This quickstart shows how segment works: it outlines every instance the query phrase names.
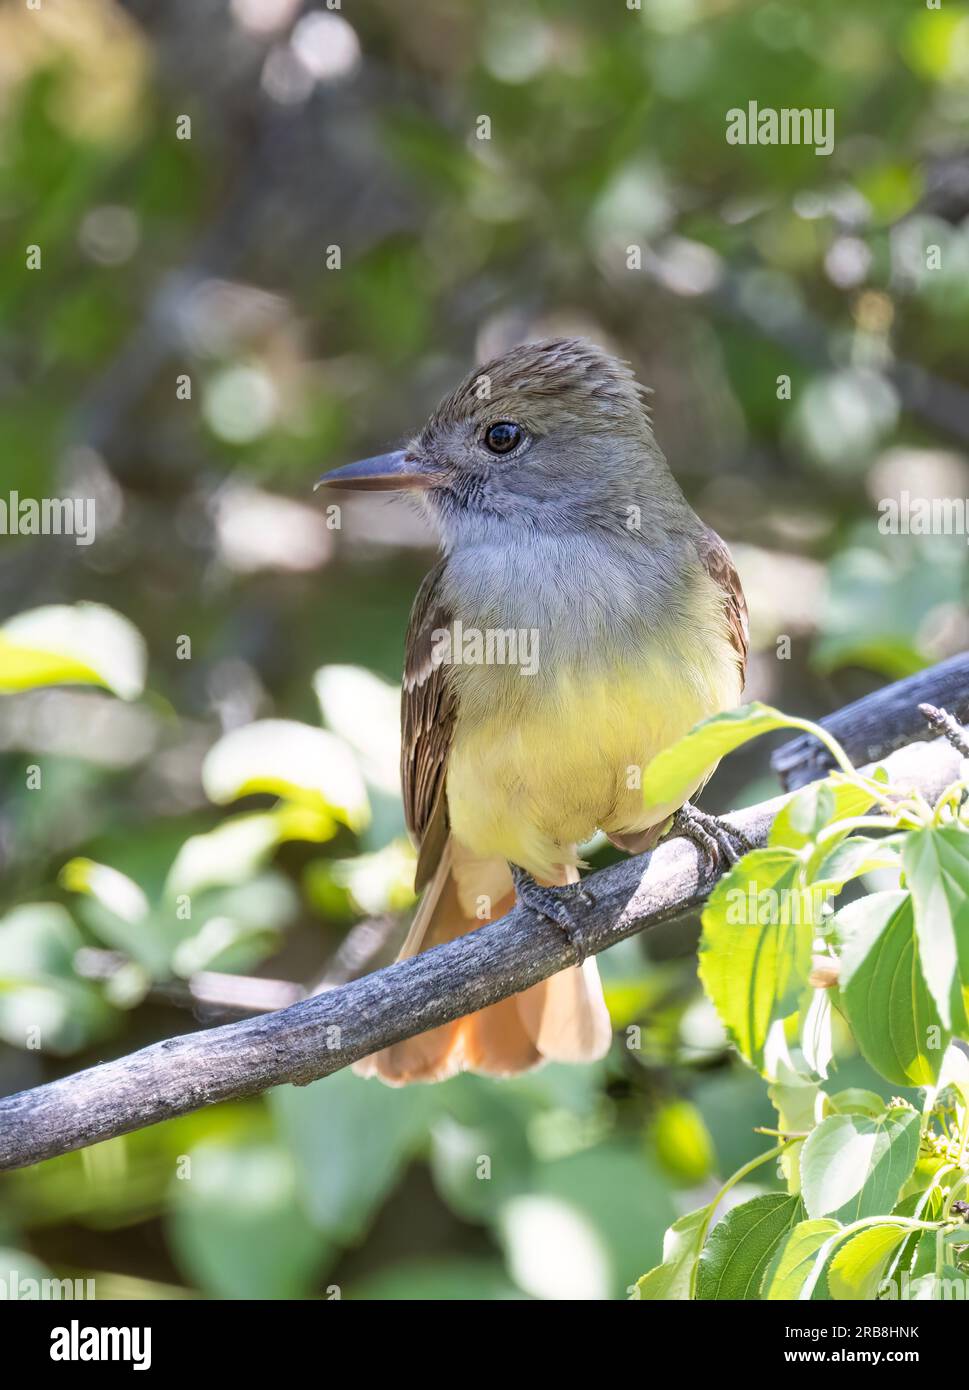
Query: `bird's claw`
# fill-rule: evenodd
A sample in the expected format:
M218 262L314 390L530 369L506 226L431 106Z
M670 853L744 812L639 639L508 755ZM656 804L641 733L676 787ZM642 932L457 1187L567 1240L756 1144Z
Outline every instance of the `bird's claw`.
M696 845L712 872L716 872L724 862L731 867L747 853L755 848L754 844L740 831L714 816L699 810L687 801L676 815L668 837L686 837Z
M589 953L585 945L583 929L573 910L572 902L577 900L587 907L594 906L595 899L588 891L580 887L554 888L539 884L531 875L517 866L512 866L512 875L518 901L537 915L559 927L567 938L580 965Z

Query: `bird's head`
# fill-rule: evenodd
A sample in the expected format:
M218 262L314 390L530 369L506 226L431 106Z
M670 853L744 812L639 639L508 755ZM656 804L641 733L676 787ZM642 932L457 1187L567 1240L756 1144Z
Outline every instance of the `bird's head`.
M320 484L351 489L404 490L416 494L448 544L506 529L550 528L557 531L629 528L629 509L680 496L653 436L641 391L628 367L589 341L573 338L544 340L517 347L476 369L444 400L405 449L337 469L320 479Z

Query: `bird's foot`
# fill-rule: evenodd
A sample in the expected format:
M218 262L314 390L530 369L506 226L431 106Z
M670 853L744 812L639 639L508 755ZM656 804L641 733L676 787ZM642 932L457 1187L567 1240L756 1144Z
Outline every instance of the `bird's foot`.
M715 872L724 864L732 866L745 854L754 849L755 845L741 832L713 815L699 810L687 801L676 815L670 830L665 838L683 837L691 840L708 863L711 871Z
M550 921L564 932L575 954L577 963L581 964L588 954L583 928L573 909L573 903L577 901L588 907L594 906L595 900L591 894L580 886L574 884L564 888L554 888L539 884L528 872L516 865L512 865L511 870L517 898L520 903L540 917Z

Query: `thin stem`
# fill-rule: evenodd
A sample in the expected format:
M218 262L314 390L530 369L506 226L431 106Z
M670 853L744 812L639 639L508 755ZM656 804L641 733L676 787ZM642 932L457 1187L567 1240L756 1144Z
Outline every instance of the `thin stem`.
M842 1242L859 1231L872 1226L885 1225L895 1225L908 1230L944 1231L952 1227L952 1223L944 1220L933 1222L904 1217L892 1214L886 1214L859 1219L831 1235L818 1250L812 1270L798 1294L798 1301L807 1301L811 1299L818 1278L832 1251Z
M701 1249L705 1241L713 1216L724 1197L733 1187L754 1170L781 1154L792 1140L782 1140L779 1144L769 1151L752 1159L733 1174L724 1184L708 1207L707 1216L702 1226L699 1244ZM690 1297L694 1296L698 1262L694 1266L691 1276Z
M969 1183L969 1174L963 1172L957 1180L952 1186L946 1199L943 1211L943 1218L948 1217L957 1194L961 1190Z
M965 782L958 780L949 785L936 802L934 816L934 822L937 826L942 820L941 812L954 802L956 802L956 814L966 789Z
M828 750L841 770L853 780L858 775L854 767L840 743L821 726L810 721L792 718L788 721L792 727L799 728L817 738Z
M857 816L838 821L824 829L818 836L816 842L817 846L821 847L837 836L842 835L856 829L879 829L894 830L898 828L896 822L885 817L873 816Z
M781 1131L777 1129L761 1126L754 1127L754 1132L765 1136L778 1137L785 1140L792 1141L808 1138L810 1131Z

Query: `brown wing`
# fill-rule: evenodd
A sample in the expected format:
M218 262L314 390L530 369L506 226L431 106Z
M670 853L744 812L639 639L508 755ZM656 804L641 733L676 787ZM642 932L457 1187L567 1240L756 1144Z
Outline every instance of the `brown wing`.
M722 590L729 638L737 653L742 683L745 678L749 642L747 605L740 580L726 545L713 529L705 528L696 542L697 553L706 571Z
M407 632L402 697L401 778L406 825L417 843L419 856L415 887L419 892L435 872L449 832L445 792L445 779L456 708L447 665L433 662L434 633L450 627L451 617L441 597L441 580L447 562L442 560L425 578L415 599Z

